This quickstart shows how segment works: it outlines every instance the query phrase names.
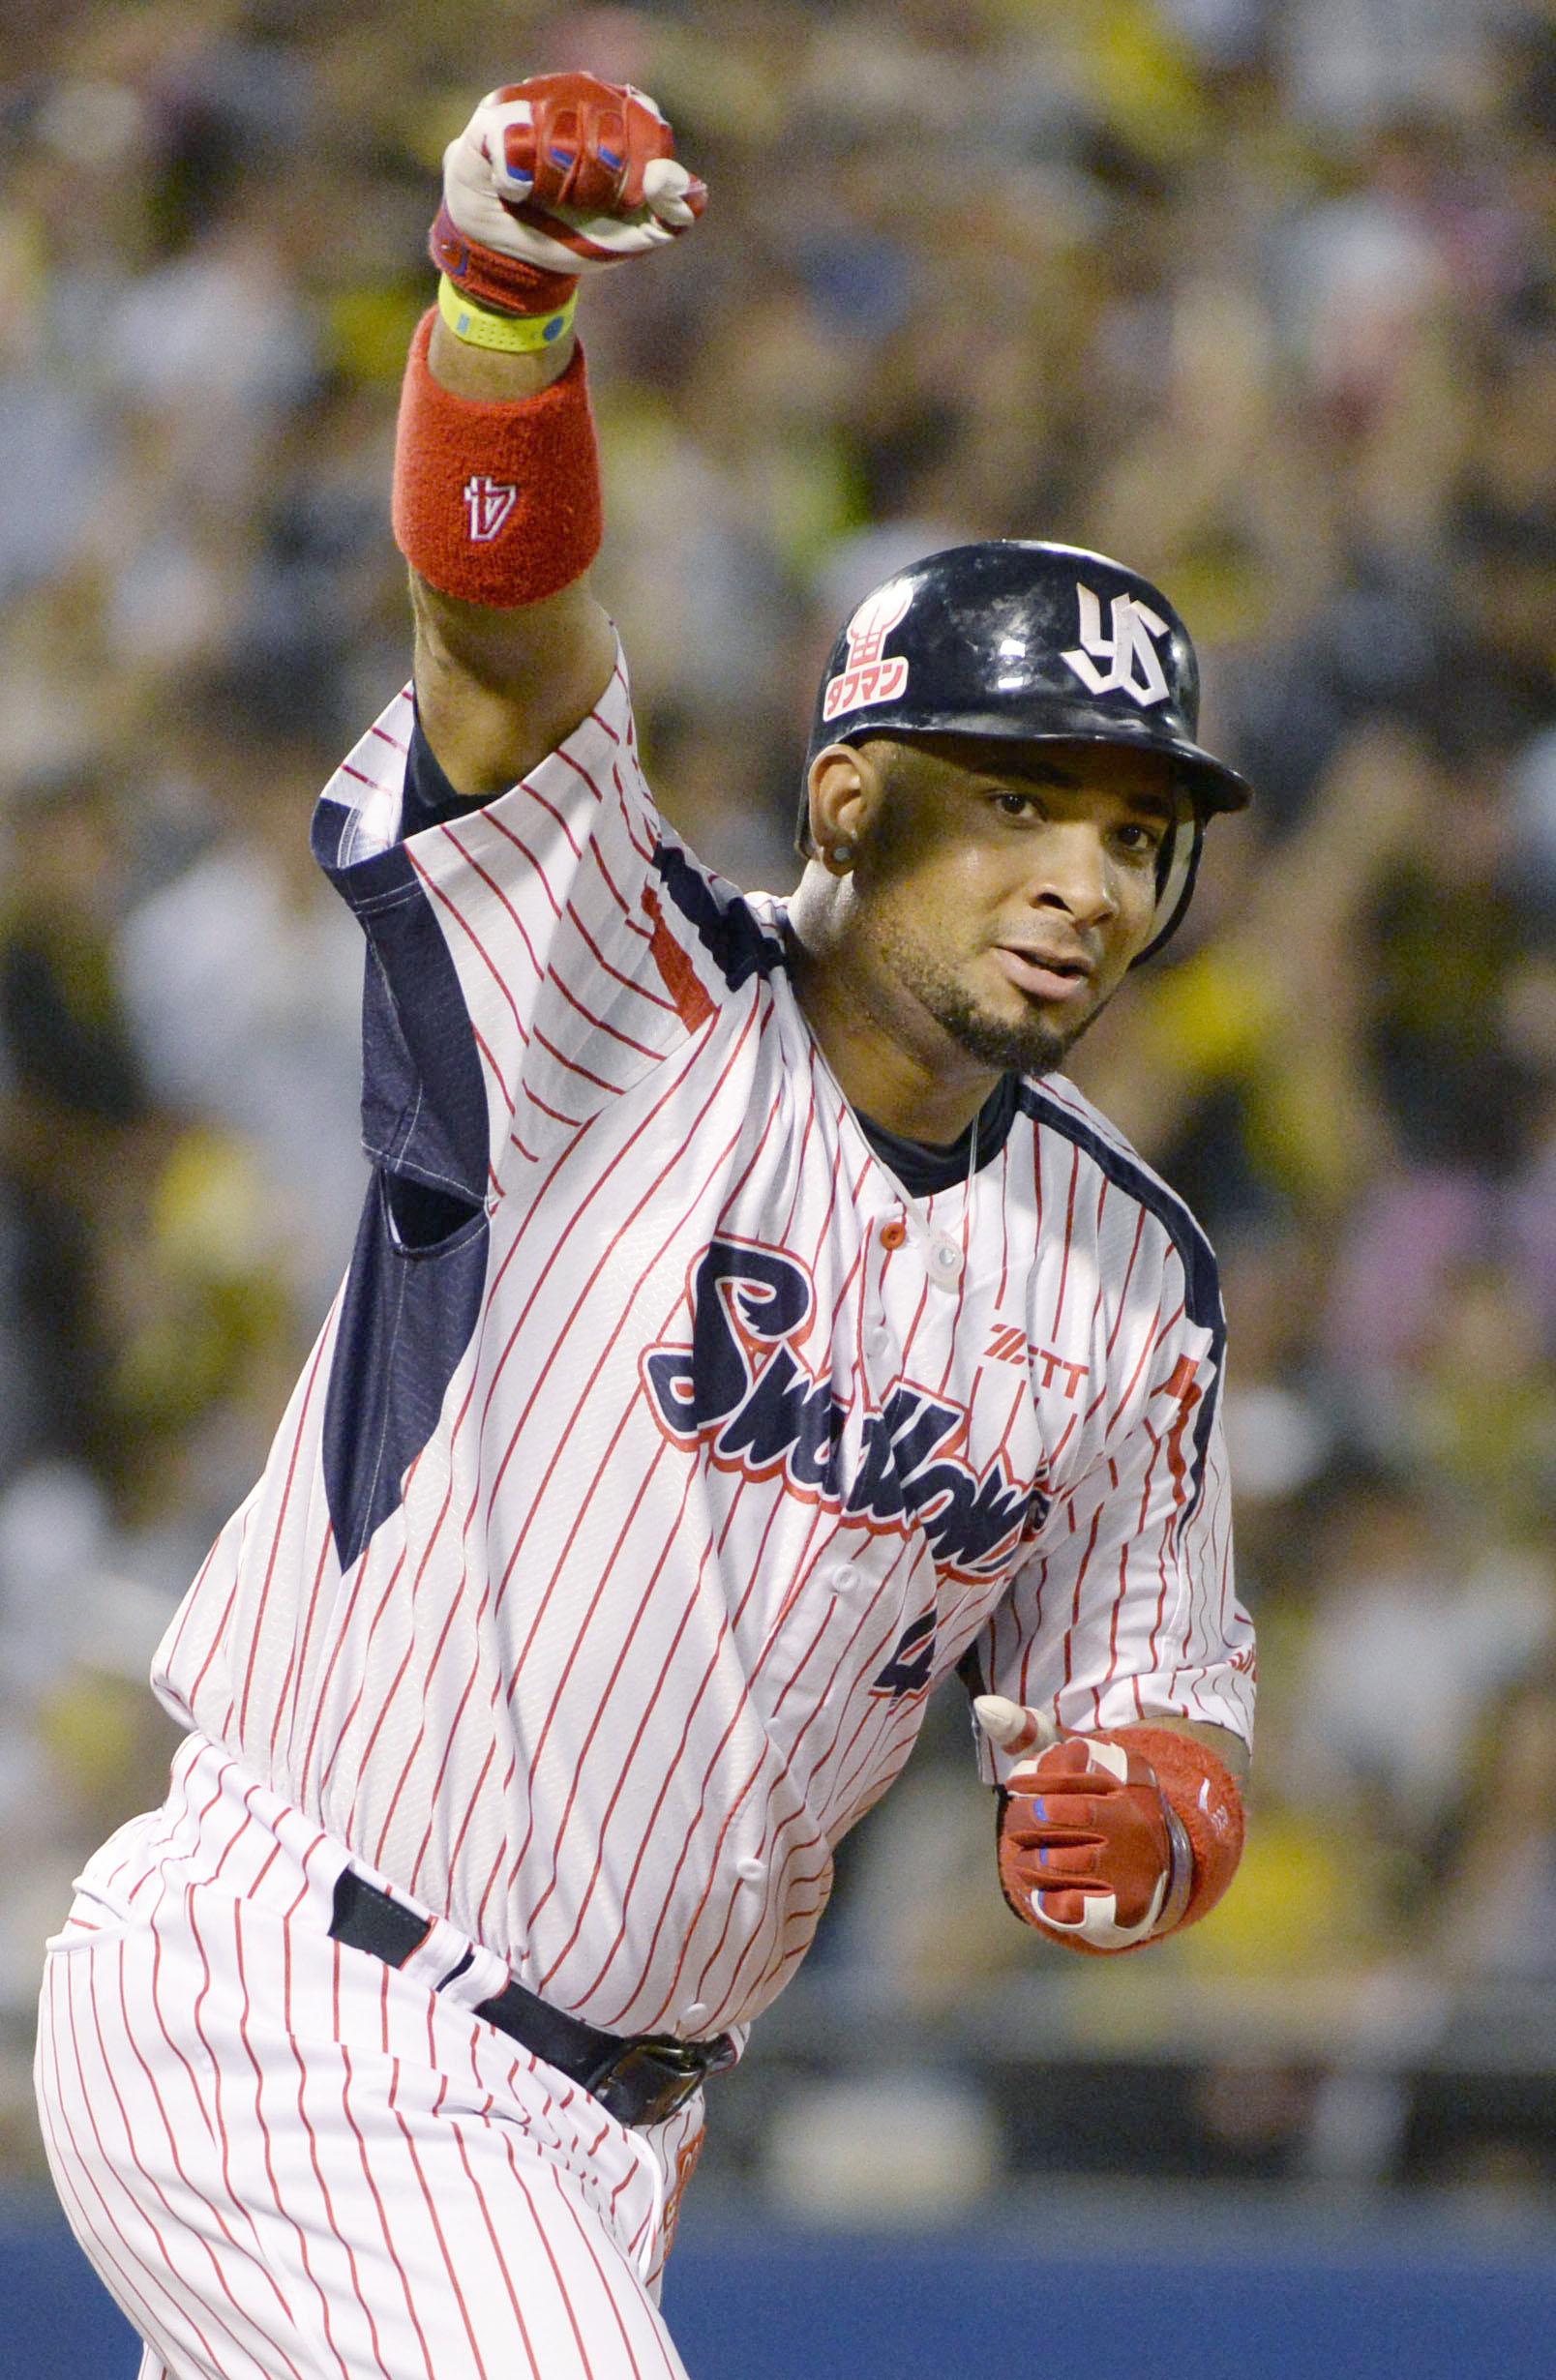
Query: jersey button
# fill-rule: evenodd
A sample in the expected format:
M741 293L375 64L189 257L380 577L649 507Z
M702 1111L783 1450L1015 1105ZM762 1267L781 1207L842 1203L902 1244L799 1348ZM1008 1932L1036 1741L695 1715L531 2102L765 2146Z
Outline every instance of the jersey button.
M752 1855L739 1859L736 1864L736 1874L742 1882L753 1886L761 1884L766 1876L766 1862Z
M931 1279L938 1287L953 1290L959 1282L965 1267L965 1259L961 1247L946 1235L937 1235L931 1241L928 1253L928 1266Z
M907 1240L907 1231L905 1223L899 1219L893 1219L882 1224L880 1231L880 1239L883 1247L894 1251L901 1248Z
M691 2031L705 2023L709 2014L708 2005L698 2001L688 2005L680 2013L679 2024L682 2031Z
M831 1574L828 1582L833 1592L845 1596L856 1592L863 1583L861 1575L857 1568L849 1563L838 1566Z

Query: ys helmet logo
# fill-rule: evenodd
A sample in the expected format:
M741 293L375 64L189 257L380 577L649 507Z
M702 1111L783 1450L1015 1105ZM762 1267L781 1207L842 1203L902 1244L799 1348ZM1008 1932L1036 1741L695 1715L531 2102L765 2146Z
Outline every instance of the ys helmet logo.
M1115 595L1111 605L1111 637L1103 632L1100 602L1092 589L1077 581L1081 645L1067 649L1061 656L1094 696L1121 691L1145 708L1168 699L1170 687L1152 640L1169 636L1169 624L1147 605L1123 591Z

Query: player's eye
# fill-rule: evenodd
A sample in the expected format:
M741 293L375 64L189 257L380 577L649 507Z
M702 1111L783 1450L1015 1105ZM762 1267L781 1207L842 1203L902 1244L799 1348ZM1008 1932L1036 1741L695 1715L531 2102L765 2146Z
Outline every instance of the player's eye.
M1043 816L1041 804L1035 795L1030 792L1009 788L1001 788L994 794L994 806L1001 815L1013 818L1032 818Z
M1143 820L1125 820L1115 831L1115 843L1128 857L1153 861L1160 850L1165 838L1165 826Z

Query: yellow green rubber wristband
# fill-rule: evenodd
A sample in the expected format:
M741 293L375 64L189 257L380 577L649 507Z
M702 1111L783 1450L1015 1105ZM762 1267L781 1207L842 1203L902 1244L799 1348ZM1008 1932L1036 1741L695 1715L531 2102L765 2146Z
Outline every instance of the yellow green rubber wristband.
M558 312L544 315L514 314L492 309L469 298L445 275L439 277L437 299L439 314L457 339L474 346L501 352L533 353L554 346L572 327L576 312L576 292Z

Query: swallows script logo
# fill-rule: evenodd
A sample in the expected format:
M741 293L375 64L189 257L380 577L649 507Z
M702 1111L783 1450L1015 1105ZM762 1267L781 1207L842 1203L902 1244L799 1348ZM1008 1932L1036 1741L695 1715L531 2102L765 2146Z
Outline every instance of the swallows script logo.
M814 1311L814 1290L807 1271L793 1257L763 1246L718 1239L694 1263L688 1284L692 1319L689 1344L662 1343L640 1356L640 1374L661 1428L684 1450L704 1449L712 1466L757 1479L780 1478L788 1493L828 1505L870 1530L902 1533L920 1527L940 1570L972 1583L999 1575L1023 1534L1040 1522L1047 1500L1011 1477L1001 1457L976 1473L965 1458L969 1420L964 1409L916 1385L898 1383L880 1410L865 1413L860 1446L850 1475L845 1470L842 1445L850 1410L799 1354Z

